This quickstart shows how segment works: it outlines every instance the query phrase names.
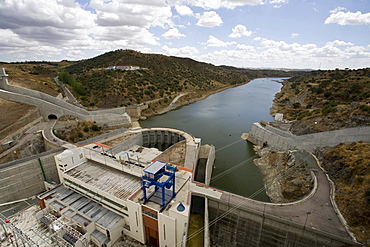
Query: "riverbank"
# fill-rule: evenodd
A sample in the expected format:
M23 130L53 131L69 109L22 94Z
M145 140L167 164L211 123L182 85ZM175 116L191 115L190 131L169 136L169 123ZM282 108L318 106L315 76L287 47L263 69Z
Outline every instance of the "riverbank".
M268 147L254 146L256 153L261 157L253 160L255 164L260 170L264 177L263 180L267 196L270 198L271 202L279 203L283 203L297 201L310 193L314 185L314 181L312 176L308 167L309 165L301 159L297 158L297 154L299 151L295 150L291 150L283 152L272 152Z
M170 111L175 110L183 106L184 106L203 100L212 95L223 91L232 88L241 86L246 84L250 82L252 80L250 80L243 83L235 85L228 86L220 88L214 90L206 91L186 92L182 93L181 97L175 97L172 101L167 103L168 104L159 104L151 105L150 103L148 109L144 110L143 110L141 118L145 119L152 116L164 114Z

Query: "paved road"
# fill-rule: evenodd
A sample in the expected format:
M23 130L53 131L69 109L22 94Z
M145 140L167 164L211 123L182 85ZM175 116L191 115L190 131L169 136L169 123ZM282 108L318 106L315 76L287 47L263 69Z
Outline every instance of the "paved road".
M26 142L32 137L32 134L29 133L29 134L24 135L21 139L17 141L16 145L13 146L0 154L0 158L1 158L14 151Z
M313 171L317 179L317 188L313 195L309 198L293 204L289 204L285 205L281 204L274 204L258 202L253 200L232 194L224 191L220 199L220 200L227 201L233 205L239 205L239 207L248 211L248 209L257 210L260 212L265 212L266 215L270 215L296 223L307 228L311 228L350 240L353 240L340 220L334 207L331 201L331 186L326 176L323 171Z
M299 97L298 102L303 106L307 106L307 104L303 103L303 99L307 96L308 93L310 93L310 91L306 91L304 94Z
M55 124L57 121L57 119L51 119L46 125L43 130L44 138L51 142L55 143L56 145L61 146L65 145L70 144L70 143L60 139L56 137L53 133L53 128ZM73 145L72 143L71 145Z
M302 95L299 97L298 102L303 106L307 106L307 104L303 103L304 98L312 91L307 90L309 91L307 91ZM313 107L313 106L310 108L314 109L318 109L320 108Z
M46 123L42 123L30 128L30 129L26 131L26 134L22 136L22 138L16 141L17 143L13 146L0 154L0 158L1 158L14 151L29 140L33 135L33 133L35 133L39 131L40 130L44 129Z
M78 102L73 95L64 85L58 78L59 77L55 77L54 79L57 84L62 88L66 95L69 101L70 101L75 105L82 108L86 109L86 107L85 107Z
M171 110L176 107L175 103L176 103L178 99L187 94L189 93L180 93L180 94L176 96L170 104L169 106L168 106L159 113L160 114L166 113L167 112Z

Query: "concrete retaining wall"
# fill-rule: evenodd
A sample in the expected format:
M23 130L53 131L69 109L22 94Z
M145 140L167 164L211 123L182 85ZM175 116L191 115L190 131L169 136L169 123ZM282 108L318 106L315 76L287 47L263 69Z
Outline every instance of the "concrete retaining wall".
M208 186L210 185L210 182L212 174L213 166L215 159L215 147L212 145L206 145L201 145L198 159L205 159L207 160L205 165L204 168L205 169L204 174L205 175L204 180L204 184ZM200 168L196 167L196 171L197 170Z
M348 143L358 141L370 142L370 126L362 127L350 128L338 130L317 133L298 136L296 136L288 132L283 131L268 125L263 126L259 123L254 123L248 137L248 141L249 141L257 145L262 145L266 143L269 147L277 150L281 150L304 149L313 152L317 148L327 146L332 147L341 143Z
M6 138L8 138L8 140L15 140L19 138L29 127L41 121L41 116L37 108L33 108L19 119L16 122L0 131L0 140ZM26 126L27 128L23 128Z
M107 149L108 153L111 153L116 154L122 151L127 150L135 145L143 146L143 140L142 131L135 136L123 142L116 145L108 150Z
M32 90L14 86L8 84L7 75L4 69L0 69L0 74L0 93L0 97L9 100L35 106L39 108L41 114L46 121L50 115L56 115L58 118L64 115L72 115L86 121L94 121L100 125L111 127L120 126L127 127L131 126L131 120L124 107L118 108L94 111L90 111L80 108L51 96L44 93Z
M29 197L45 191L44 178L39 163L38 158L40 158L42 163L46 178L59 184L59 179L54 158L55 155L63 151L65 149L61 148L33 156L12 162L0 165L0 203L12 201Z
M148 108L148 105L140 105L138 106L130 106L126 107L126 111L129 116L133 118L139 119L141 117L141 113L143 109L144 110Z

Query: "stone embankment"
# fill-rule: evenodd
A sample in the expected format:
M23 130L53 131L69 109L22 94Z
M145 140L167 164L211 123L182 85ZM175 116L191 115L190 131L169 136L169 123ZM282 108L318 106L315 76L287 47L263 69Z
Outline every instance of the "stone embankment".
M254 162L261 172L264 177L264 185L266 193L272 202L283 202L281 203L296 201L302 198L310 193L314 185L314 180L310 171L308 162L304 159L300 159L300 155L304 157L311 155L301 150L279 152L273 152L268 148L263 148L259 146L255 146L255 150L261 158L255 159Z
M338 145L340 143L349 143L359 141L370 142L370 126L359 127L336 130L298 136L294 135L288 131L285 131L274 127L268 124L254 123L251 131L246 139L256 145L266 145L273 150L278 150L282 151L298 149L303 149L312 152L317 148L326 146L331 147Z

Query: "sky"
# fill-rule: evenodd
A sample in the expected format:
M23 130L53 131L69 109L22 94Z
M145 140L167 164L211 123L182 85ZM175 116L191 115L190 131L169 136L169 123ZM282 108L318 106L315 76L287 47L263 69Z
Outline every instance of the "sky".
M243 68L331 69L344 68L356 69L370 67L370 0L74 0L0 0L0 61L6 62L27 61L47 61L78 60L91 58L106 52L119 49L130 49L146 53L151 53L182 57L188 57L198 61L219 65L228 65Z

